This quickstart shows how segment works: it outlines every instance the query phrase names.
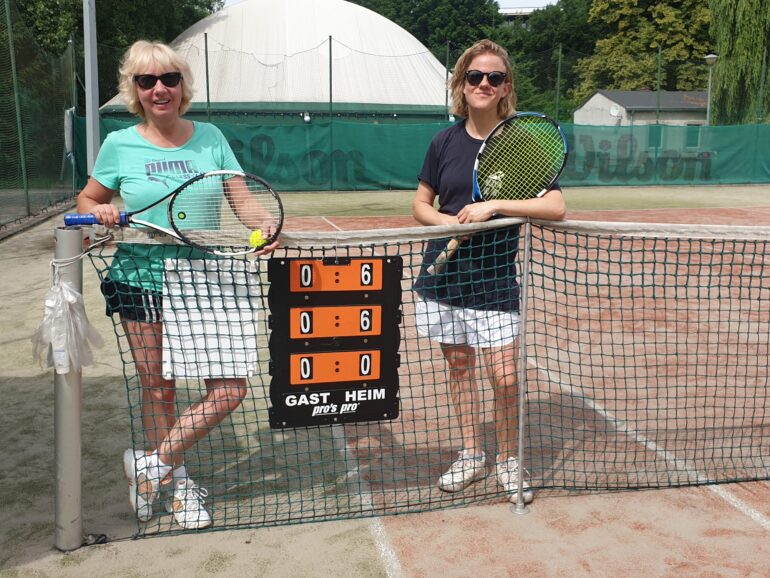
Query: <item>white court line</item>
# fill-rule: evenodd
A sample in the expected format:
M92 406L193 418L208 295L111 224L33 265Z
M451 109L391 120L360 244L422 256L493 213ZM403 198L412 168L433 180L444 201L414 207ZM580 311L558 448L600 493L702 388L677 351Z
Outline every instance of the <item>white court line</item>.
M388 539L384 526L379 518L369 518L369 529L388 578L402 578L405 574L399 560ZM342 453L347 463L354 463L356 467L348 472L347 478L358 478L360 486L364 486L365 491L361 493L362 504L365 509L372 510L371 490L366 483L361 480L359 473L358 461L344 438L344 426L332 426L332 433L338 452ZM338 231L342 231L342 229L323 215L322 220Z
M335 224L326 217L322 215L321 219L328 224L334 228L339 231L342 231L343 229Z
M393 549L388 538L383 524L380 518L369 518L368 526L376 549L388 578L403 578L405 574L396 553ZM355 465L347 473L346 479L356 478L363 491L361 493L362 505L365 510L372 511L372 494L368 483L361 479L358 461L345 438L343 425L333 425L331 429L333 438L337 451L341 454L346 463Z
M378 518L371 518L370 525L370 532L373 538L378 552L383 563L386 574L389 578L401 578L405 576L399 560L389 541L382 521Z
M692 479L702 484L711 484L705 486L726 502L770 532L770 519L749 505L721 486L716 484L706 476L695 470L689 468L671 452L661 448L652 441L647 439L641 434L632 429L624 422L615 418L611 413L589 398L572 386L552 377L549 370L529 360L532 366L545 375L548 380L558 384L561 389L568 394L581 400L583 404L604 418L617 431L624 434L663 458L668 463L676 469L685 473Z

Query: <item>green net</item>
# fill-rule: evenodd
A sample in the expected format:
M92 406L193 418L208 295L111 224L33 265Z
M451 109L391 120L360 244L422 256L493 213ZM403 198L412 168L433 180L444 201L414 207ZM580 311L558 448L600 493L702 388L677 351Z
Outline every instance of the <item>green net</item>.
M536 487L571 489L615 489L659 487L768 478L770 461L767 451L770 417L768 356L770 352L770 291L767 229L654 226L644 229L613 224L605 228L534 227L529 342L527 442L530 470Z
M261 526L422 511L479 503L507 503L509 497L495 475L495 455L505 445L518 454L519 424L523 426L521 464L535 493L652 488L770 478L770 381L770 293L767 228L645 226L595 223L525 224L510 220L478 226L441 275L426 278L423 268L459 228L418 228L328 233L286 233L281 247L271 260L210 259L180 246L147 241L132 231L117 232L123 240L90 253L100 278L113 280L105 290L114 309L117 295L133 315L160 322L163 330L152 339L137 332L137 326L112 316L124 367L135 452L154 447L165 413L181 414L226 380L218 399L234 411L183 453L187 474L208 491L206 505L213 517L212 529ZM450 303L460 292L479 308L516 309L521 298L522 334L505 354L513 359L524 346L523 373L507 365L493 387L487 376L501 367L480 351L468 375L474 387L452 388L449 381L463 376L449 370L441 345L428 338L422 298L442 292ZM488 458L480 479L458 492L441 491L437 482L467 442L469 414L478 417L470 432ZM396 333L380 339L357 334L343 310L295 322L287 310L348 308L363 303L370 312L382 306L378 330L396 326ZM150 520L139 524L139 536L181 531L174 518L159 506ZM351 376L344 353L376 352L382 375L368 378L370 366L358 365ZM361 262L382 267L382 286L362 291ZM338 366L324 377L320 355L332 353ZM149 385L160 388L165 411L142 391ZM455 326L446 326L443 341L464 340ZM340 403L356 403L358 417L344 417ZM474 275L492 270L497 282L490 285ZM453 395L453 391L476 391L470 402ZM525 398L523 421L518 422L519 391ZM291 361L297 356L315 361L311 367ZM318 278L331 290L312 292ZM514 332L514 316L499 327ZM149 297L153 292L162 296L162 308ZM353 307L356 323L362 318L361 307ZM520 374L525 387L514 387Z
M71 123L68 111L72 106L73 60L71 49L60 56L49 55L37 45L31 32L25 27L12 2L5 2L0 9L0 226L6 228L13 222L24 219L61 204L70 204L74 200L75 188Z

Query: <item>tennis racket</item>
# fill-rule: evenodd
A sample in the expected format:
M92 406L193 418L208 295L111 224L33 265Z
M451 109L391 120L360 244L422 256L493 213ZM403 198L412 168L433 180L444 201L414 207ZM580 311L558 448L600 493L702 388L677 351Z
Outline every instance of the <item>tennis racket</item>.
M222 256L235 256L253 253L276 240L282 228L284 215L281 200L265 180L250 174L236 171L218 170L200 174L187 181L171 193L138 211L120 213L120 226L138 225L156 230L176 238L186 244L210 253ZM98 224L96 217L90 214L67 214L64 218L65 226Z
M483 142L476 156L472 177L472 201L477 202L496 199L519 200L539 197L545 194L556 181L564 168L568 153L566 137L557 123L546 115L529 112L520 112L502 121L495 127ZM450 240L446 247L427 269L428 274L433 275L441 272L463 242L462 236Z

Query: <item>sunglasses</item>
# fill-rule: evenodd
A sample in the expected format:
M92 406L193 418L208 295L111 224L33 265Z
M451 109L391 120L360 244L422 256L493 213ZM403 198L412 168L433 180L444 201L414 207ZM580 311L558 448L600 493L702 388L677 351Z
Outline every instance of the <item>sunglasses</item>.
M182 74L179 72L169 72L160 75L144 74L134 75L134 80L141 89L148 90L154 88L159 79L165 87L176 87L182 79Z
M497 87L505 82L507 75L505 72L498 71L494 71L486 73L479 70L469 70L465 72L465 78L471 86L476 86L480 85L486 75L490 87Z

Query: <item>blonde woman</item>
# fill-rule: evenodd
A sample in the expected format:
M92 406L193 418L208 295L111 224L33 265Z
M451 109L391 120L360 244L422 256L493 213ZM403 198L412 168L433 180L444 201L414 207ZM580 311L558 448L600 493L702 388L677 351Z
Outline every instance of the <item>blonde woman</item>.
M170 249L175 257L203 257L193 250L134 244L121 244L102 283L108 315L119 315L129 343L141 384L141 416L148 451L125 450L124 469L129 482L130 503L141 522L153 517L153 505L164 488L167 494L166 508L183 528L205 528L211 524L211 516L205 506L206 490L200 487L188 476L184 463L184 453L239 406L248 391L245 379L207 379L205 397L177 415L174 382L163 378L161 368L162 326L162 281L163 261ZM119 211L112 201L119 191L127 211L137 210L166 195L196 174L217 169L241 171L240 166L223 134L214 125L182 119L192 99L192 75L188 64L168 46L159 42L137 41L126 51L120 67L120 92L130 112L138 116L141 121L132 127L110 133L102 146L89 181L79 195L77 207L80 213L93 213L106 227L119 223ZM162 203L150 218L159 224L169 227L165 207ZM268 253L276 248L274 243L258 253Z
M462 435L462 447L457 458L439 479L438 486L448 492L458 491L487 476L487 458L481 446L479 391L474 377L478 362L491 383L495 396L496 457L494 470L497 480L515 503L518 497L519 464L516 452L516 438L518 425L516 340L519 330L519 289L515 282L515 260L518 249L518 229L510 228L472 236L463 244L441 274L429 275L426 270L442 250L445 243L430 243L426 250L422 271L414 286L420 298L416 305L417 325L421 334L439 343L449 369L449 387L453 408ZM471 203L472 166L482 142L498 123L515 112L516 99L511 68L506 50L489 40L482 40L467 49L457 61L450 85L454 114L463 119L435 136L426 154L412 208L414 217L423 225L451 225L486 221L496 216L519 217L560 220L565 216L565 203L558 185L541 197L527 200L499 200ZM525 502L533 499L527 483L523 482Z

